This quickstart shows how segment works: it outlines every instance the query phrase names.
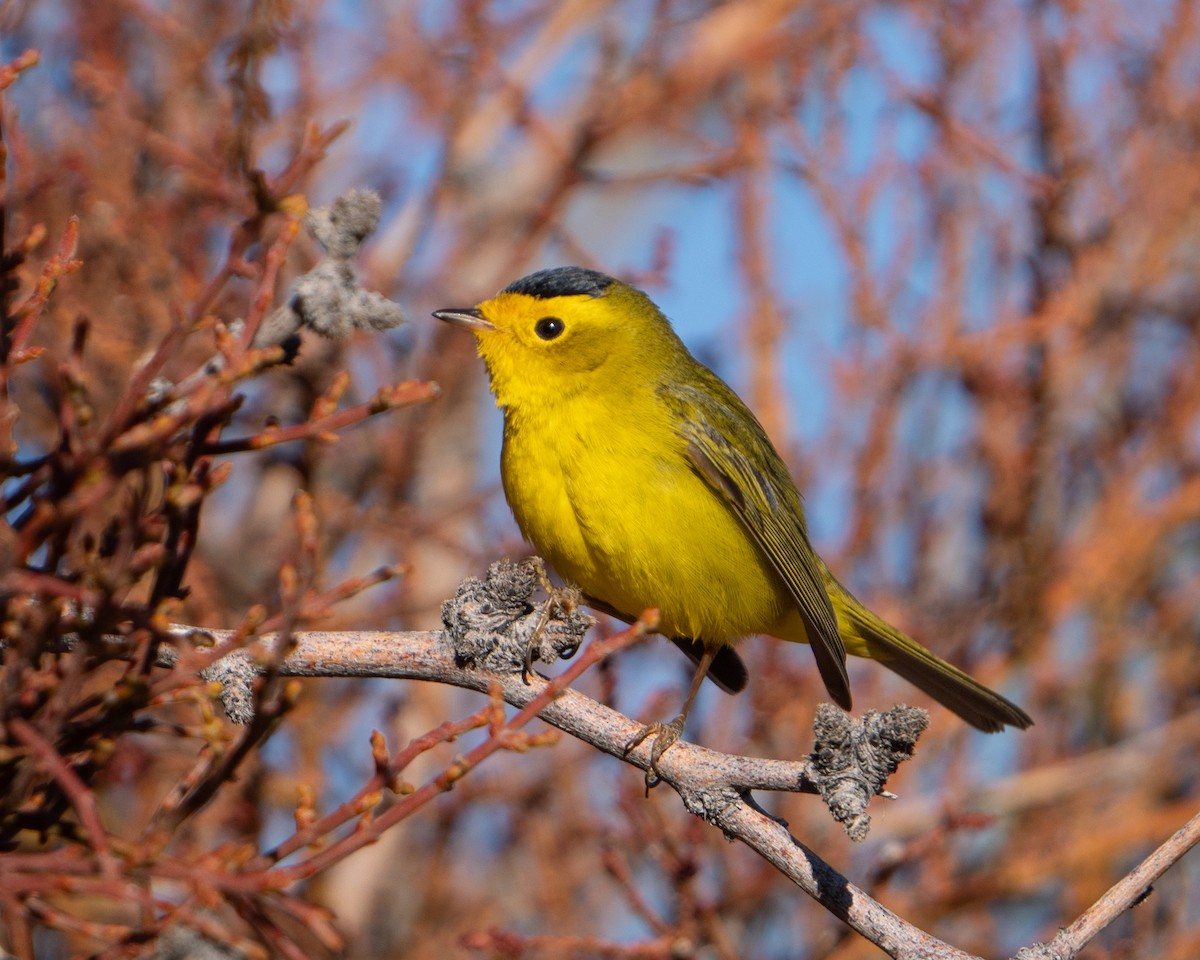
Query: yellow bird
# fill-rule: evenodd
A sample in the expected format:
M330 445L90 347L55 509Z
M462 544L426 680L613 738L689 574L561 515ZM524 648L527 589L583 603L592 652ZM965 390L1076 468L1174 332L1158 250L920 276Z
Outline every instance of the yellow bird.
M629 742L629 750L652 735L651 767L680 735L693 700L706 674L731 693L746 686L746 671L732 646L751 633L810 644L829 696L845 710L851 707L845 653L877 660L983 731L1030 727L1032 720L1022 709L937 656L868 610L838 582L810 544L800 495L783 462L752 412L726 384L691 355L662 313L645 293L595 270L572 266L536 271L474 308L437 310L433 316L472 331L505 422L501 465L504 493L522 532L561 577L581 588L591 605L629 621L650 607L660 610L660 629L699 664L682 712L667 724L649 724Z

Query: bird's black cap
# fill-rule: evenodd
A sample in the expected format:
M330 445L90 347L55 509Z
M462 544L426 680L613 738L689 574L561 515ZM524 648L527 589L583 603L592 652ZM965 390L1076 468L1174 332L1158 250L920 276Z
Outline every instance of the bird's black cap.
M601 272L577 266L565 266L538 271L513 282L501 292L522 294L539 299L546 299L563 296L584 295L594 297L600 296L615 282L613 278Z

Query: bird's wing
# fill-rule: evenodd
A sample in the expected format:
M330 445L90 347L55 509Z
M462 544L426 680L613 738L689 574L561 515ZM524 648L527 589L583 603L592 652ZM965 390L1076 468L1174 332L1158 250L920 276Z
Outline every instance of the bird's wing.
M851 704L845 649L839 633L836 616L823 583L822 565L808 539L800 496L781 459L749 409L718 377L701 367L706 377L701 385L676 384L662 386L659 392L674 409L679 432L692 466L738 518L785 583L802 618L822 678L832 700L847 710Z

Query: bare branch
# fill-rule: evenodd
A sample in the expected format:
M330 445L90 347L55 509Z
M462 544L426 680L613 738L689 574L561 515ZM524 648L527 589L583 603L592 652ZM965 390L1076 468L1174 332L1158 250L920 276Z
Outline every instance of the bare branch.
M926 935L877 903L793 837L781 823L762 813L747 795L753 788L839 796L838 789L849 777L858 792L865 789L862 771L850 771L851 760L862 752L863 732L851 736L838 724L836 734L816 748L825 758L788 761L731 756L680 740L659 761L659 775L677 791L687 809L758 852L809 895L870 940L898 957L919 956L967 958L965 954ZM555 690L558 684L535 674L522 681L517 661L506 674L465 665L447 632L363 632L300 632L292 635L293 651L278 664L279 675L302 677L366 677L436 681L484 693L495 691L510 705L524 709L545 700L547 691L556 691L553 699L539 706L536 714L546 722L612 756L645 770L649 764L648 747L626 754L626 744L642 725L573 689ZM232 693L256 675L255 650L267 658L276 639L271 635L258 639L255 648L225 657L205 674L224 683ZM890 731L923 727L910 708L898 708L895 716L874 714L866 724ZM235 632L178 627L172 629L181 637L204 633L217 643L228 642ZM860 810L848 819L858 838L865 835L866 820ZM239 711L252 701L245 691L233 695ZM921 944L922 954L903 944ZM827 716L817 723L829 726ZM828 757L838 751L836 763Z
M535 716L613 756L646 770L649 764L649 748L629 752L627 745L640 724L566 686L587 667L641 636L656 615L615 637L593 643L575 665L553 681L524 671L532 643L537 659L550 661L575 652L592 620L552 594L544 609L529 601L540 580L537 561L494 563L486 580L469 579L445 609L448 631L405 632L300 632L287 635L287 655L278 656L278 635L261 636L252 647L226 656L204 671L206 679L220 681L228 713L242 723L254 717L251 682L268 667L275 675L305 677L365 677L432 680L498 696L522 711L506 727L514 728ZM928 717L906 707L854 721L827 705L817 719L818 742L812 758L793 762L734 757L682 741L659 761L658 776L679 793L686 809L757 851L805 892L878 945L907 957L905 944L920 943L927 956L966 957L927 936L878 904L786 832L785 825L762 813L748 794L755 788L821 794L855 840L864 837L869 821L864 812L866 801L882 792L886 778L911 751ZM346 839L288 870L289 882L303 878L372 839L504 743L495 736L451 769ZM220 647L239 640L241 633L176 626L171 632L182 641ZM303 846L299 838L286 849Z
M1198 813L1121 880L1107 891L1098 901L1071 924L1061 930L1051 941L1024 948L1016 954L1015 960L1071 960L1093 939L1120 915L1141 903L1152 894L1153 883L1200 841L1200 813Z

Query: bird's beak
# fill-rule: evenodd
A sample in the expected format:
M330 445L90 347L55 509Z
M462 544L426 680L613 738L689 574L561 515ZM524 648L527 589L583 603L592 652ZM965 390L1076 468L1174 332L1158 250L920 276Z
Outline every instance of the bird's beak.
M495 329L494 325L485 318L480 310L476 308L467 308L463 309L444 309L433 311L432 316L457 326L460 326L472 331L490 331Z

